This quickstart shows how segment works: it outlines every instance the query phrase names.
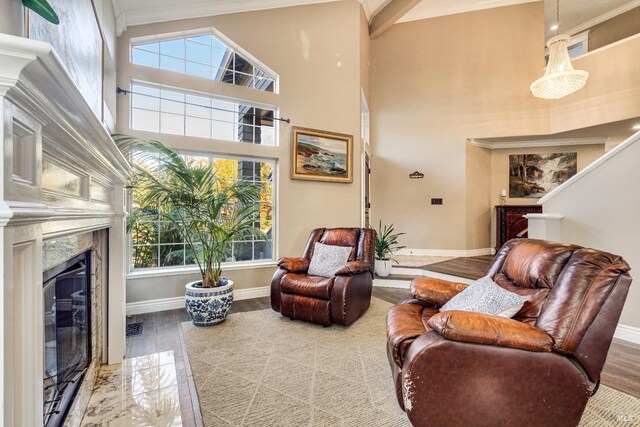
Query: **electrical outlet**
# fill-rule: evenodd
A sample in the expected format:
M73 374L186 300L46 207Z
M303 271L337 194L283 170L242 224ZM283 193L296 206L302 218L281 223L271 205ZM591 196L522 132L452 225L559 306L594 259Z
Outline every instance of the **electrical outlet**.
M431 205L443 205L443 199L441 198L431 198Z

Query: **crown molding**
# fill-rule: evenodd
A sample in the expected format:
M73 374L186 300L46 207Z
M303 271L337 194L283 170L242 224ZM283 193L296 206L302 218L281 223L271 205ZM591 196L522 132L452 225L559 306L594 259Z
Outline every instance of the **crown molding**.
M407 22L456 14L476 11L495 8L499 7L508 6L534 2L540 0L486 0L484 1L480 1L473 4L461 5L456 2L450 2L451 6L441 8L421 11L420 7L416 7L397 21L397 23Z
M610 137L586 137L584 138L552 139L538 140L509 141L505 142L499 142L480 139L470 139L470 143L474 146L493 150L496 149L519 148L547 147L564 146L590 145L605 144L609 141Z
M620 15L633 9L640 6L640 0L633 0L625 4L587 21L568 30L564 30L561 32L565 34L574 35L580 33L589 29L601 23Z

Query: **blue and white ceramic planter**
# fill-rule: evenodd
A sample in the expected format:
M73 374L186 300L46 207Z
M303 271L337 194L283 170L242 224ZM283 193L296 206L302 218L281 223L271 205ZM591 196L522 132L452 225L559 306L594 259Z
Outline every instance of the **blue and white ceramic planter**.
M192 321L195 326L203 327L216 325L224 322L233 301L233 282L229 280L227 285L211 288L194 287L195 283L200 285L201 281L196 281L186 284L185 305Z

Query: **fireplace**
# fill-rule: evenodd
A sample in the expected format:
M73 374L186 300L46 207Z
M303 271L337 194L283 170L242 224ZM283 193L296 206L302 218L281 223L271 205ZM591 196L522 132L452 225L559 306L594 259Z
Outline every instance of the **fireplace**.
M73 258L46 271L43 275L44 329L44 378L43 382L44 392L44 426L53 427L62 425L86 373L92 359L91 352L91 251L89 250Z

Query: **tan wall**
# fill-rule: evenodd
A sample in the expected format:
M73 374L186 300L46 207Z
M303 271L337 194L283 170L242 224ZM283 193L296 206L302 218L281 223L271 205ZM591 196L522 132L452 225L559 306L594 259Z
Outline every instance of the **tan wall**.
M474 136L504 136L541 133L549 128L547 103L533 98L529 90L530 83L542 74L544 63L544 19L542 1L520 5L397 24L371 42L371 97L373 158L373 222L395 223L397 231L408 232L400 241L409 248L450 249L472 248L488 243L488 216L486 212L489 198L487 181L472 179L482 173L479 169L467 174L467 157L466 138ZM416 170L425 173L425 179L410 180L408 174ZM430 198L443 197L444 206L430 206Z
M360 11L360 72L361 86L368 103L369 102L370 94L370 43L369 30L367 18L363 8L361 6Z
M506 205L534 205L538 203L539 198L509 198L509 155L514 154L537 154L552 153L577 152L577 170L580 171L605 153L605 149L604 144L595 144L593 145L565 146L507 149L485 150L491 151L490 155L491 159L491 181L490 202L489 206L491 218L491 247L495 247L496 241L496 219L494 206L500 203L500 194L502 189L507 189L507 194Z
M278 172L277 211L277 256L300 256L310 232L314 227L359 226L361 186L359 157L361 152L360 135L361 39L361 5L353 0L170 22L132 27L119 38L118 85L128 87L132 78L274 105L280 107L280 115L291 119L291 125L280 124L279 147L256 146L184 137L180 137L129 131L129 98L122 96L118 99L118 126L120 131L158 139L173 147L222 153L238 153L276 159ZM192 78L181 75L129 64L129 38L209 27L215 28L280 75L280 94L273 94L213 81ZM354 135L354 181L351 185L290 180L291 126L309 127ZM166 276L161 279L128 279L127 302L168 297L184 295L184 283L193 276ZM237 289L268 285L276 267L236 270L225 273L236 282Z
M22 2L14 0L0 0L0 33L5 33L17 36L23 36L24 23Z
M577 92L559 100L549 102L551 118L550 130L544 133L555 133L634 118L640 114L640 61L638 55L640 51L640 34L616 43L609 45L575 59L573 63L574 68L588 71L590 75L585 87Z
M589 50L592 51L630 36L640 33L640 6L606 21L596 25L589 29L588 42Z
M467 204L466 215L467 233L466 248L489 248L491 242L490 237L491 217L492 213L491 206L492 164L492 154L491 150L486 149L473 146L468 142L466 145L466 194Z

